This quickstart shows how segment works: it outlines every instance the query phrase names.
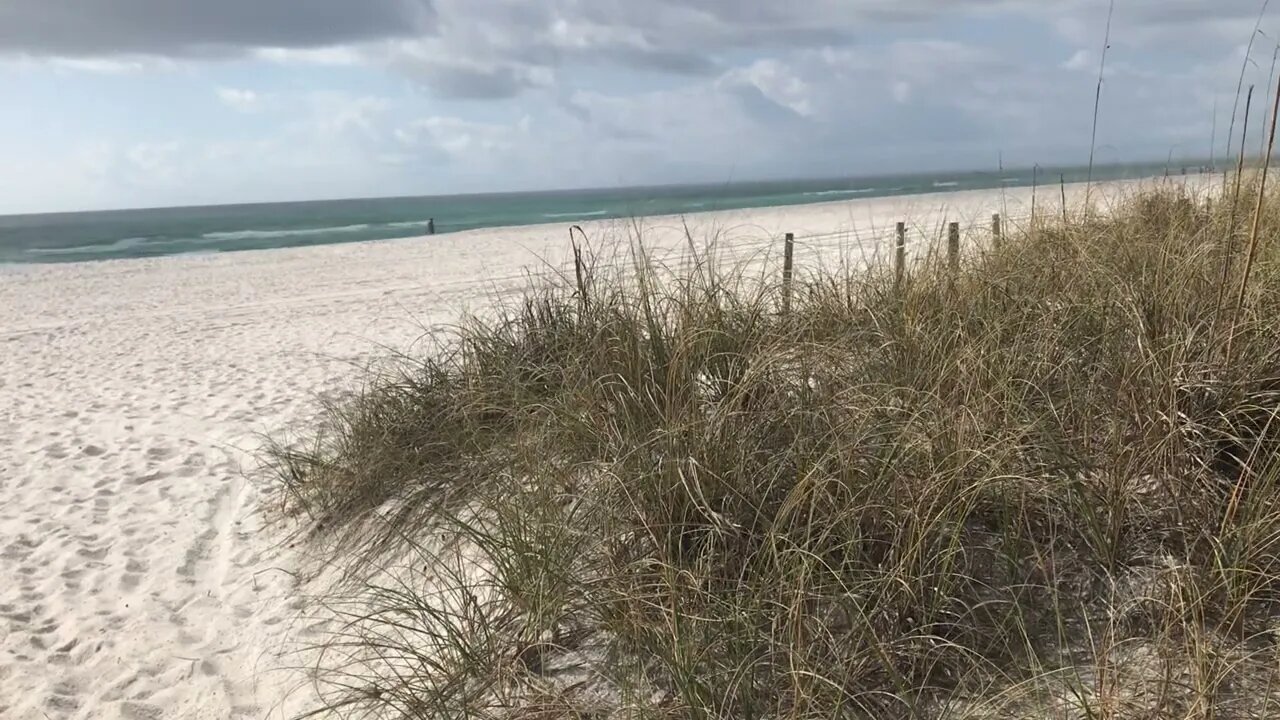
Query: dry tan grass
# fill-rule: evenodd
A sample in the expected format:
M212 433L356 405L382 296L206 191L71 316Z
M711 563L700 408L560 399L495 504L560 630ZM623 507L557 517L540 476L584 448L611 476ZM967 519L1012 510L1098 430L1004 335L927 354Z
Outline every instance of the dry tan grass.
M465 323L447 349L337 407L309 445L276 448L271 461L288 511L309 513L354 576L328 597L344 625L327 643L316 673L327 710L338 717L471 718L665 717L696 718L1242 718L1274 715L1280 519L1275 458L1280 429L1279 197L1262 205L1252 280L1238 316L1220 323L1223 282L1238 285L1241 261L1222 273L1238 231L1231 205L1168 191L1144 194L1109 212L1008 230L1003 247L972 252L957 277L931 259L915 264L899 287L890 271L810 268L796 277L791 313L783 316L777 284L706 261L673 273L641 262L623 271L598 266L535 289L495 318Z

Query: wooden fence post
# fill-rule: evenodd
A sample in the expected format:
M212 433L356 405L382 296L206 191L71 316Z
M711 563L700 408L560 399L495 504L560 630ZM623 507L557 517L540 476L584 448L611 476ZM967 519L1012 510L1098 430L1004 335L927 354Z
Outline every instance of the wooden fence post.
M1065 193L1065 175L1060 173L1060 187L1062 207L1061 206L1062 221L1064 226L1068 223L1067 207L1067 201Z
M960 226L958 222L953 222L949 224L948 237L948 260L949 268L953 274L957 274L959 269L960 239Z
M580 247L576 241L572 243L574 258L575 272L577 291L579 297L580 313L585 314L587 310L588 298L585 285L583 259Z
M896 226L896 239L894 264L895 278L895 288L900 288L902 284L905 272L905 252L906 222L899 221Z
M994 249L999 250L1002 244L1002 234L1001 217L999 213L995 213L992 217L992 240Z
M587 241L587 236L580 226L574 225L569 228L569 235L573 252L576 283L581 315L585 315L588 308L588 294L586 283L585 262L581 248L573 236L575 230L582 235L583 240Z
M786 315L790 313L794 251L794 234L790 232L785 234L785 242L783 276L783 314Z

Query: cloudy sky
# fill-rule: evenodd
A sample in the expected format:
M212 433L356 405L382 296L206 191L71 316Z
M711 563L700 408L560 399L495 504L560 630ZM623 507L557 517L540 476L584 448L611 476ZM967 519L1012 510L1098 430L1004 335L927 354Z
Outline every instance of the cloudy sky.
M1081 163L1087 158L1094 96L1109 0L0 0L0 213L189 204L872 174L995 166L1001 152L1007 165ZM1239 74L1262 0L1116 0L1098 140L1099 161L1208 156L1217 105L1217 144L1223 147ZM1254 128L1259 128L1280 22L1265 15L1245 81L1260 85Z

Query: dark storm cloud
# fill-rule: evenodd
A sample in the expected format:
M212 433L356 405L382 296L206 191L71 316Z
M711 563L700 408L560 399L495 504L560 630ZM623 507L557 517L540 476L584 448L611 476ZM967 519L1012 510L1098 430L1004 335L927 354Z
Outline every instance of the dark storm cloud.
M429 87L439 96L454 99L487 100L508 98L518 94L521 90L534 84L531 78L518 66L506 65L490 67L483 67L443 62L415 62L404 64L407 73L416 80Z
M436 0L438 32L430 37L386 50L382 57L440 97L472 99L507 99L534 87L545 86L561 67L615 68L696 77L717 76L729 68L723 54L738 50L816 47L847 44L853 38L845 23L832 23L827 0L797 0L788 9L776 10L774 2L714 0L559 0Z
M807 47L846 42L856 33L883 23L920 21L977 10L1007 10L1047 16L1093 15L1105 10L1107 0L857 0L493 0L0 0L0 52L66 56L107 56L120 54L183 55L230 53L257 47L305 48L424 36L437 26L477 27L506 39L503 49L514 56L541 51L547 26L556 20L589 21L598 27L641 32L652 45L641 52L623 43L606 42L588 57L598 58L616 48L616 62L686 74L709 72L716 66L710 57L727 49L776 46ZM1117 8L1117 15L1144 24L1183 24L1228 18L1253 18L1259 5L1258 0L1130 0Z
M524 63L501 60L492 64L467 64L444 59L392 56L392 65L439 97L451 99L480 100L496 100L512 98L531 88L548 85L552 68L565 64L564 53L552 51L549 59L541 62ZM649 70L677 75L708 76L723 69L712 59L699 54L628 47L619 47L608 50L592 49L576 53L593 61L601 61L627 68Z
M38 56L106 56L126 54L177 56L231 54L258 47L308 48L389 38L421 35L434 25L433 0L0 0L0 51Z
M132 55L176 57L235 57L257 48L315 48L353 45L352 57L396 69L441 97L496 100L514 97L531 88L548 87L574 69L599 67L697 77L715 77L731 69L744 56L781 56L797 51L874 44L903 27L947 27L951 20L979 15L993 18L1019 16L1044 23L1076 46L1092 45L1100 35L1109 0L0 0L0 56L95 58ZM1224 38L1247 37L1260 0L1127 0L1117 5L1115 44L1180 48L1197 43L1220 47Z
M718 64L712 59L702 54L671 49L649 48L619 47L601 55L606 59L622 65L684 75L702 75L709 74L719 69Z

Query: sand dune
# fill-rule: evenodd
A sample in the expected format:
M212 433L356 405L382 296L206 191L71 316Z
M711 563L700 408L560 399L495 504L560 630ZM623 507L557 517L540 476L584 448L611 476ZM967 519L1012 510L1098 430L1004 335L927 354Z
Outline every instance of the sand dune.
M498 290L523 286L521 270L543 258L559 261L567 254L567 224L477 231L422 239L202 256L0 268L0 687L0 718L257 718L283 715L306 706L305 689L282 701L299 676L279 669L295 660L282 654L309 631L293 621L308 588L295 586L296 553L263 526L263 489L246 476L259 435L313 419L317 395L339 392L356 376L351 368L394 348L402 350ZM757 253L784 231L806 236L836 233L801 246L797 263L816 262L819 254L868 252L896 220L910 217L925 234L935 232L944 217L982 228L995 210L1017 218L1029 210L1029 189L844 202L689 216L694 237L719 234L725 247ZM684 230L678 218L654 218L638 223L655 254L684 252ZM583 226L596 245L623 240L637 225L603 220ZM1045 208L1058 194L1041 190ZM1130 183L1109 186L1112 193L1135 187Z

